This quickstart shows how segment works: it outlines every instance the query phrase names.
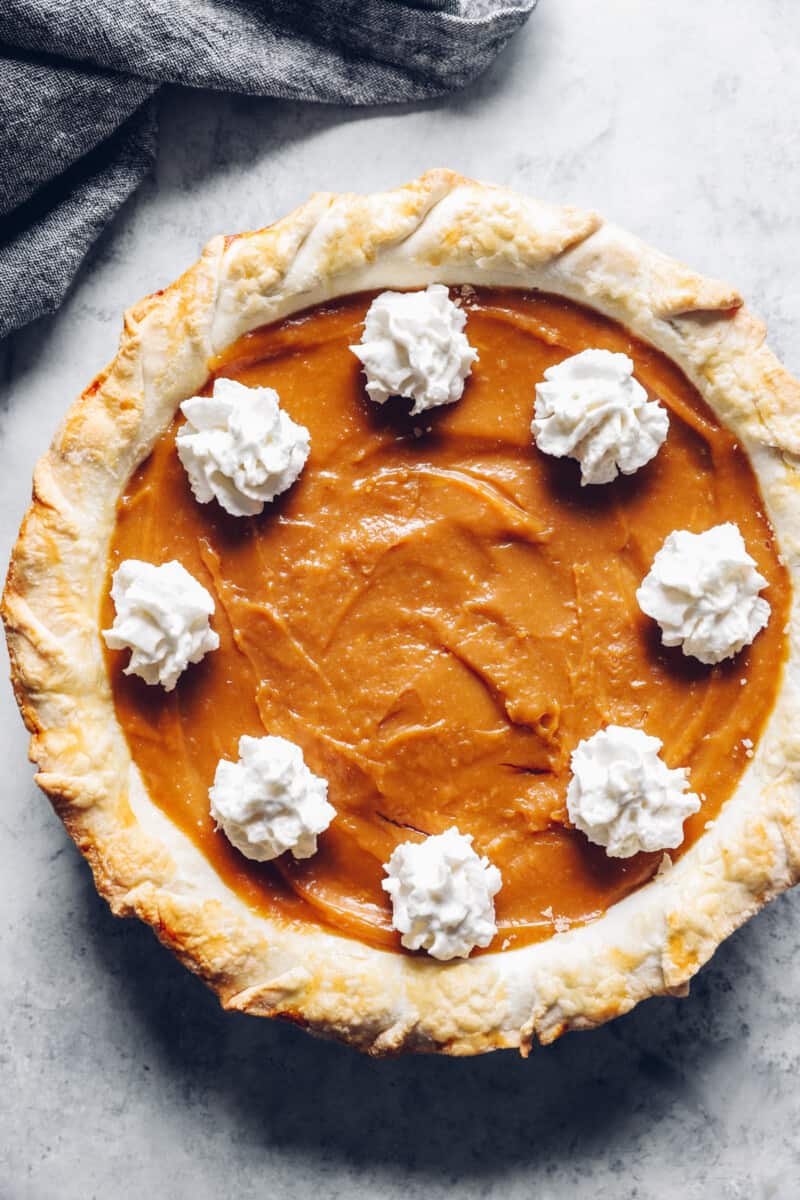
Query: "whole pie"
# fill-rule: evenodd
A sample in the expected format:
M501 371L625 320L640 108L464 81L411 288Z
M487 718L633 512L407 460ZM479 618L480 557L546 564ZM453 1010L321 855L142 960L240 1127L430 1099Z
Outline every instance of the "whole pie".
M35 473L34 496L13 555L3 604L14 682L38 776L116 914L138 916L234 1010L284 1018L376 1054L422 1049L464 1054L551 1041L567 1029L597 1026L652 994L679 994L727 934L797 879L800 861L797 616L800 390L764 345L764 330L731 288L699 276L586 211L552 206L436 170L398 191L368 196L322 194L261 232L213 239L192 269L127 312L118 355L76 401Z

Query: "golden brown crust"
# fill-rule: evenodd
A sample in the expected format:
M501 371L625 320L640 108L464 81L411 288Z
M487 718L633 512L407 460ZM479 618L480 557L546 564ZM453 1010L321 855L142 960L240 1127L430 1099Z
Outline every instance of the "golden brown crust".
M523 949L445 965L382 951L320 931L257 917L218 880L210 866L146 796L116 720L100 642L98 617L117 499L134 469L172 418L177 404L203 384L214 358L244 332L328 298L361 289L446 283L505 284L537 288L587 303L624 324L675 360L749 450L784 557L794 580L800 563L800 388L764 346L764 330L731 288L703 278L587 212L550 206L443 171L432 171L406 187L378 196L316 194L304 207L264 231L211 241L198 262L170 287L138 303L126 315L118 355L74 404L35 474L33 499L12 558L3 603L15 693L30 736L37 778L91 865L97 886L118 915L139 915L178 956L212 986L228 1009L285 1018L378 1055L431 1049L459 1055L553 1039L568 1029L598 1025L652 994L684 994L688 981L729 933L800 874L800 703L800 624L795 603L790 623L791 653L776 705L744 780L714 826L675 866L592 924Z

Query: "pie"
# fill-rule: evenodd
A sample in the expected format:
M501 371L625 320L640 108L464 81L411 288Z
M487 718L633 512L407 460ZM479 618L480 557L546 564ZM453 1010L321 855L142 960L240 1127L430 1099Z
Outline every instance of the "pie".
M800 388L764 345L764 330L731 287L703 278L586 211L550 206L437 169L398 191L369 196L319 194L285 220L255 233L216 238L179 281L128 311L118 354L74 405L35 474L34 497L14 551L3 601L13 680L41 785L91 866L97 887L118 915L137 915L234 1010L287 1019L376 1055L411 1050L467 1054L552 1040L568 1029L597 1026L653 994L684 994L691 978L730 932L797 879L800 866L798 653L795 602L800 524ZM537 449L531 434L535 390L549 369L590 349L628 357L641 394L669 415L669 430L645 467L584 487L575 461ZM663 641L636 596L652 562L673 531L703 531L736 525L768 601L757 636L719 662L704 662ZM213 395L216 380L272 391L311 443L295 480L253 515L235 515L191 487L180 448L184 401ZM567 798L577 745L617 725L657 737L670 775L681 769L694 799L678 845L615 856L572 821ZM471 836L476 854L499 871L492 941L447 962L401 944L384 873L394 851L455 829ZM297 745L336 813L304 856L247 857L213 818L208 798L219 763L236 761L240 740L267 736ZM460 397L431 408L368 395L358 348L372 304L387 292L417 292L443 284L472 347ZM130 655L100 637L116 621L111 578L126 561L181 565L213 598L212 637L170 689L126 672Z

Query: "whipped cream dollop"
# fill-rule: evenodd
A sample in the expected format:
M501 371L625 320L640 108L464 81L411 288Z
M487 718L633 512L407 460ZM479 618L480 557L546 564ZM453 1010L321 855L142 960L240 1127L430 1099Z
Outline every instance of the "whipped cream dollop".
M439 961L467 957L474 947L487 947L497 932L493 900L502 883L500 871L485 857L479 857L473 848L471 835L462 835L455 826L441 834L427 837L422 843L408 841L396 847L384 869L389 877L381 884L391 898L393 910L393 925L401 934L401 945L412 950L424 949Z
M572 776L567 793L567 805L570 821L593 842L604 847L609 857L627 858L641 851L656 851L678 847L684 838L683 821L700 807L700 799L688 790L688 772L686 768L669 769L659 755L663 742L637 728L611 725L580 742L571 755Z
M661 626L663 645L681 647L684 655L695 657L705 664L714 664L734 655L751 642L768 621L771 611L769 602L758 594L767 584L747 550L738 525L728 521L698 534L680 530L668 535L636 593L640 609Z
M545 370L544 381L536 385L534 417L531 427L538 449L555 457L573 457L581 463L581 485L613 482L619 473L630 475L654 458L667 436L669 421L667 410L657 402L649 400L646 391L633 375L634 364L627 355L602 349L587 349Z
M194 396L180 405L186 420L176 434L177 453L187 473L192 491L198 502L203 504L215 499L232 516L252 516L260 513L265 505L290 487L300 475L309 455L310 441L308 430L294 421L280 407L278 395L272 388L248 387L232 380L221 378L214 381L212 397Z
M137 675L150 684L160 683L169 693L188 664L200 662L205 654L218 648L220 639L208 622L215 608L212 596L179 562L173 560L157 566L141 560L126 559L113 574L111 593L115 608L115 619L110 629L101 632L108 647L114 650L131 649L131 658L123 673Z
M478 355L470 345L465 333L466 313L450 299L448 290L443 284L431 284L426 290L404 293L387 291L375 298L369 307L360 344L349 347L362 363L367 380L366 391L374 402L383 403L392 396L403 396L413 400L412 414L418 414L436 406L453 403L462 397L464 384Z
M308 858L317 852L317 836L327 829L337 812L327 799L328 781L310 772L299 746L279 736L252 737L245 735L238 740L239 761L220 760L209 793L211 815L233 845L247 858L262 862L274 859L290 850L296 860Z

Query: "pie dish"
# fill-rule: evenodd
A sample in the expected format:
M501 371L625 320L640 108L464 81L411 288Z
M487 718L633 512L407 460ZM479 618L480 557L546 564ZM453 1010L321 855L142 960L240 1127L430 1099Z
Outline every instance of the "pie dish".
M35 474L33 500L11 560L3 607L16 695L29 732L37 775L116 915L137 915L234 1010L284 1018L377 1055L417 1050L467 1054L543 1041L614 1018L652 994L680 994L726 936L797 879L800 862L797 617L800 388L764 345L764 330L731 287L703 278L586 211L549 206L439 169L396 191L370 196L319 194L285 220L258 232L214 239L180 280L127 312L118 354L74 405ZM736 519L768 587L772 618L749 648L720 666L704 667L662 647L632 598L655 550L670 530ZM536 457L528 436L535 385L546 367L590 345L630 354L641 382L670 410L670 433L656 461L637 476L582 491L573 464ZM311 429L311 454L300 483L268 513L239 520L193 500L174 448L178 406L222 377L277 389L290 414ZM678 852L611 860L569 823L564 806L571 748L595 729L621 717L660 736L670 768L687 762L701 802ZM441 833L457 820L503 871L496 942L466 960L443 962L401 950L380 886L379 863L407 835ZM269 731L300 743L339 812L308 863L249 864L229 844L208 816L206 796L217 761L234 756L237 736ZM433 414L369 405L352 352L374 295L444 283L463 309L478 357L461 401ZM123 673L124 655L105 648L99 632L111 625L110 572L126 558L179 562L214 590L220 646L165 693Z

